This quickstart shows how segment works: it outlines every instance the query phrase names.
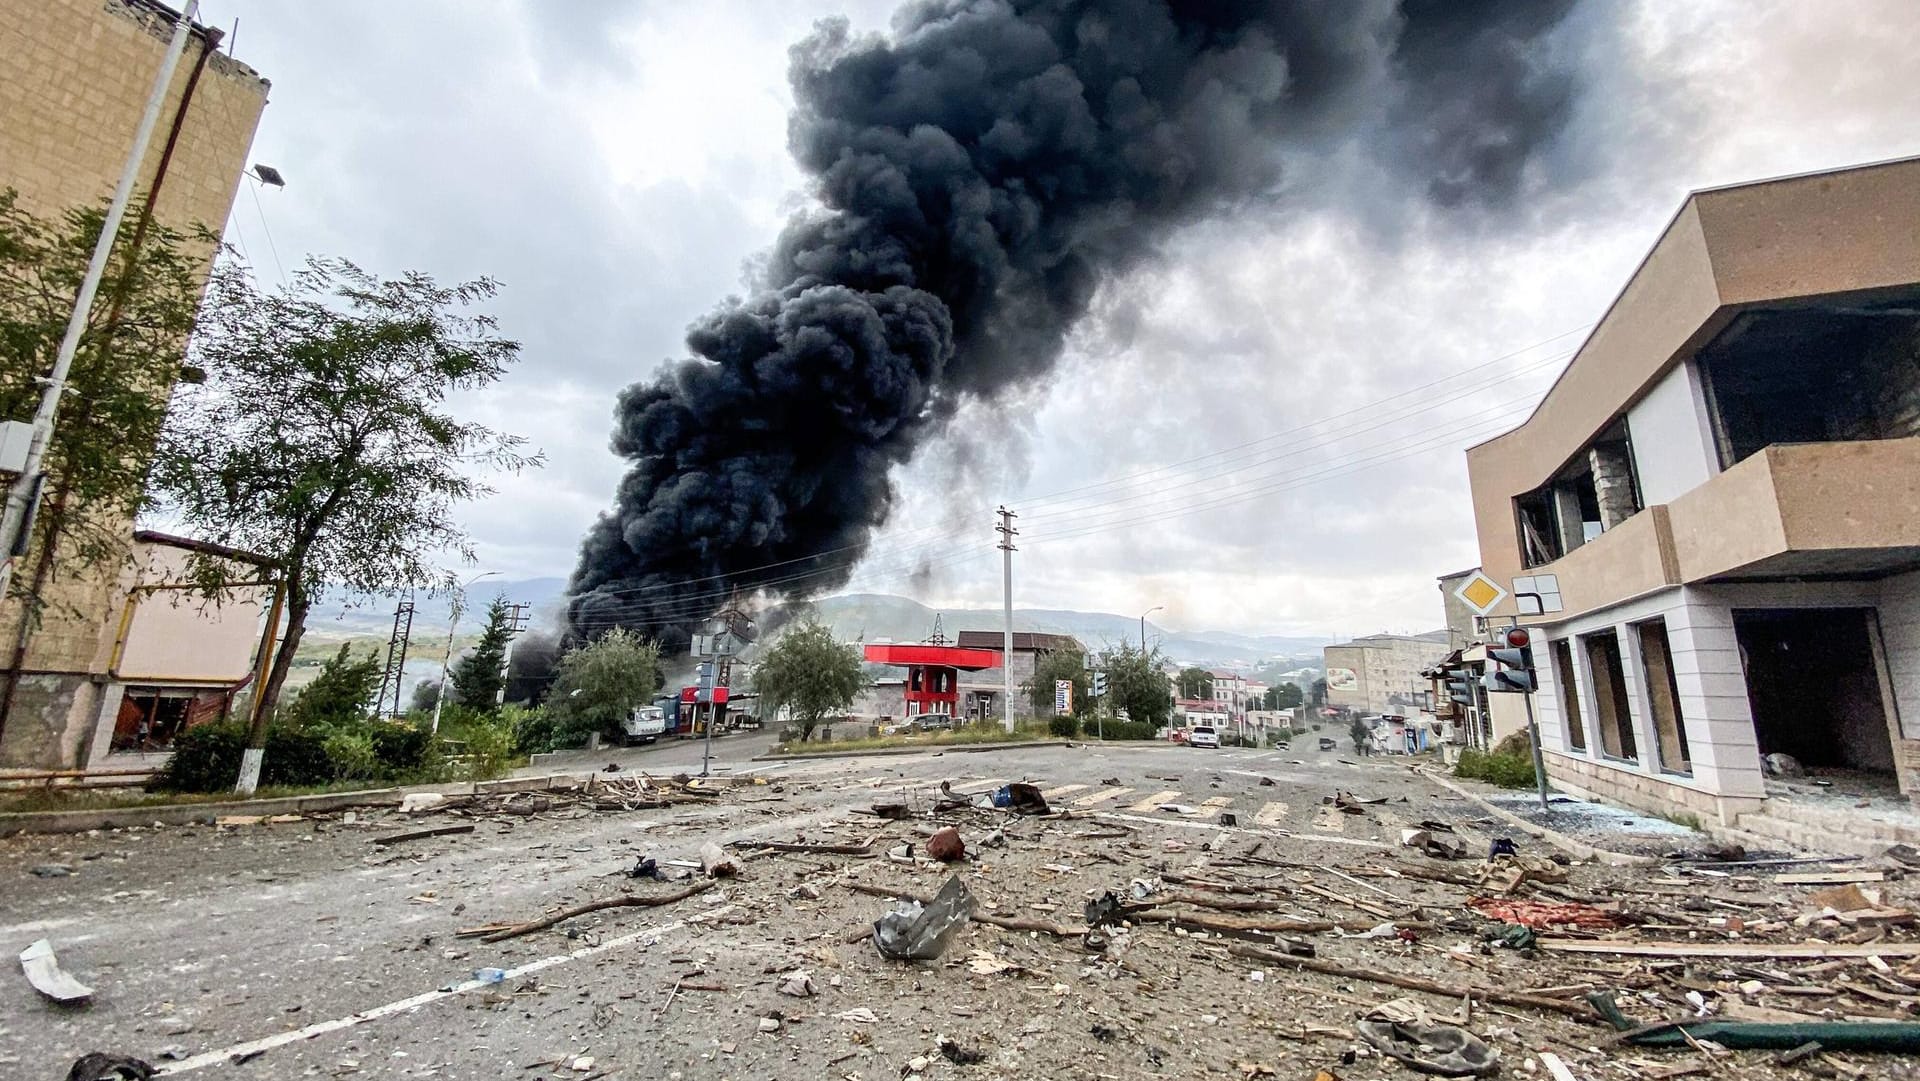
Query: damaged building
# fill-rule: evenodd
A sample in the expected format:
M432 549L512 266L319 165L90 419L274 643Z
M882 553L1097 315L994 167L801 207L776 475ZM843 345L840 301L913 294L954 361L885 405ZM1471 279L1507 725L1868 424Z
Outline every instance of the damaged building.
M1526 423L1467 451L1480 551L1486 573L1514 593L1493 613L1533 626L1546 766L1556 785L1648 810L1761 830L1783 808L1762 762L1784 754L1854 797L1910 795L1920 787L1920 158L1698 191L1689 196L1587 340Z

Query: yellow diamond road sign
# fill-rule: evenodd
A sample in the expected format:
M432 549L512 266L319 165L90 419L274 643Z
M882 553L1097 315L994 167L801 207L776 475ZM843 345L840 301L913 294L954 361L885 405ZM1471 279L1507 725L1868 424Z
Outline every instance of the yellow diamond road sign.
M1507 597L1507 593L1498 583L1477 571L1455 590L1455 595L1481 615L1486 615Z

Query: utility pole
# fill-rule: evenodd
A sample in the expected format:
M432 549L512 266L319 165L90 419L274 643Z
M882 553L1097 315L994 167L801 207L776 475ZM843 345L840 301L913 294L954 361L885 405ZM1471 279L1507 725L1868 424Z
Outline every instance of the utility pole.
M188 0L176 25L134 137L133 144L109 206L52 369L47 378L33 422L27 454L21 471L8 490L0 520L0 599L6 596L15 560L24 554L30 541L32 521L44 479L41 468L54 431L56 416L77 350L165 98L198 12L198 0Z
M411 625L415 611L414 601L408 599L397 604L381 686L376 701L375 717L389 715L387 701L390 693L392 700L391 716L405 713L401 690L406 654L409 646Z
M508 606L510 614L507 630L508 638L502 661L499 687L496 694L496 707L504 705L514 643L518 636L526 630L528 612L531 607L529 603L517 602Z
M1001 506L996 510L1001 522L995 530L1002 535L998 546L1003 552L1003 581L1004 625L1002 667L1003 671L1003 727L1009 734L1014 730L1013 709L1013 681L1011 669L1013 659L1012 554L1016 549L1012 539L1019 533L1011 523L1018 515Z

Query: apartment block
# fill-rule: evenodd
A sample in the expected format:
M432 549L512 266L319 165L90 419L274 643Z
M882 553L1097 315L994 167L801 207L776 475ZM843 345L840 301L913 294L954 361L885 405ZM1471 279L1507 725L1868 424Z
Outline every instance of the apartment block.
M1776 792L1763 769L1764 756L1784 753L1846 792L1894 797L1920 788L1920 158L1692 192L1533 415L1521 426L1467 451L1483 569L1517 594L1496 611L1534 627L1543 745L1555 784L1658 813L1683 813L1725 824L1767 810Z
M1424 673L1450 653L1446 631L1417 635L1374 634L1323 648L1328 706L1364 713L1411 715L1431 708L1431 682Z

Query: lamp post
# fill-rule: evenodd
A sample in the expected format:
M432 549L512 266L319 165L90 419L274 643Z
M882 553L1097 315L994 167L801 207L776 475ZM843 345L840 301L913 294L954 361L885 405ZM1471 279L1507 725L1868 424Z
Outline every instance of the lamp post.
M1142 613L1139 618L1140 626L1140 634L1141 650L1144 657L1147 651L1145 628L1145 620L1147 616L1157 611L1163 610L1164 605L1158 605Z
M495 576L500 572L488 571L474 576L461 585L452 599L449 633L436 695L435 706L430 729L433 734L437 734L446 695L451 656L454 646L454 638L461 613L466 591L473 584L484 577Z

